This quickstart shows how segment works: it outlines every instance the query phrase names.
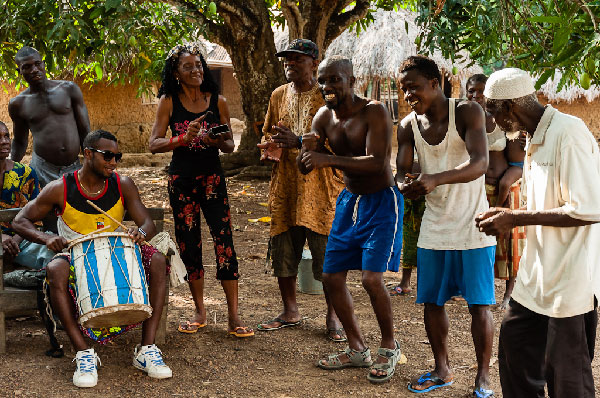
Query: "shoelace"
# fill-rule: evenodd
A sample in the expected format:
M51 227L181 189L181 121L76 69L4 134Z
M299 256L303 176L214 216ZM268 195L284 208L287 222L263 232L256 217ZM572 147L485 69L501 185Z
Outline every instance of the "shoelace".
M161 351L157 348L151 348L146 351L145 354L155 366L166 366L163 360L161 355Z
M100 358L97 355L88 353L80 356L78 363L79 370L81 373L92 372L95 370L96 366L95 360L96 358L98 362L101 366ZM78 359L77 357L72 360L75 361Z

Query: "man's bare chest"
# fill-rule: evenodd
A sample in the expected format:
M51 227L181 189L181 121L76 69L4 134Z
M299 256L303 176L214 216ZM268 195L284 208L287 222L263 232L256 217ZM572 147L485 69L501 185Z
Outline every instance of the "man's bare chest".
M331 147L337 155L346 156L363 156L366 152L367 124L362 121L354 119L343 121L338 121L333 124L329 130L327 136Z
M71 99L63 90L54 90L48 93L29 95L24 99L21 114L21 116L29 122L34 123L42 121L48 117L66 115L72 112L72 106Z

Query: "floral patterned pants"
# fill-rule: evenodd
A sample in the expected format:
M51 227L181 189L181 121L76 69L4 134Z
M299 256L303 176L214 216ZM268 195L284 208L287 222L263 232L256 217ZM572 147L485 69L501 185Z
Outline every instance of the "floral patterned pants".
M216 258L217 280L235 280L239 279L237 259L233 244L230 210L226 187L225 177L221 174L212 174L210 175L189 176L169 175L168 188L170 204L173 210L176 240L180 250L180 254L188 273L188 281L198 280L204 276L204 269L202 261L202 247L200 213L202 211L212 236Z

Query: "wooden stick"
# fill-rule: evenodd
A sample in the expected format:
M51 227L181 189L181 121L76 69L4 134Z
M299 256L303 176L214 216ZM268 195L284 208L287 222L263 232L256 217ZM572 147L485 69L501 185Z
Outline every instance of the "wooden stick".
M85 237L102 232L110 228L111 227L110 225L99 229L95 230L89 233L85 234L81 236L67 241L68 246L69 245L73 242L84 237Z
M92 207L106 216L114 222L120 226L126 231L128 230L128 227L123 224L114 218L104 211L90 200L87 200L87 203L91 205ZM150 245L147 241L142 241L143 246L144 245Z

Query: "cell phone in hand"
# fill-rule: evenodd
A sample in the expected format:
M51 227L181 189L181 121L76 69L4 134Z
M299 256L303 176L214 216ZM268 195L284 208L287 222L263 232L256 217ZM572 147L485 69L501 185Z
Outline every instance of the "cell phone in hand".
M229 127L226 123L222 125L214 126L208 130L208 134L210 138L214 139L218 138L219 135L228 133L229 131Z

